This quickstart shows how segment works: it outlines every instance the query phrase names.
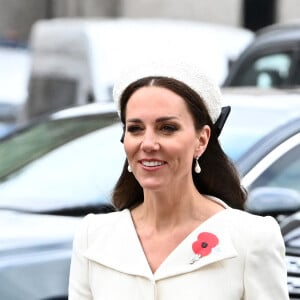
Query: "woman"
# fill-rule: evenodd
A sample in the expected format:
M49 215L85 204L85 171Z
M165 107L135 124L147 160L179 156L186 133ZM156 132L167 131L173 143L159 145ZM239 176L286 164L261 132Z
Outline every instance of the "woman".
M121 120L124 125L124 134L122 138L127 158L121 175L113 193L113 202L117 211L103 215L90 215L85 218L75 237L70 276L69 299L103 299L107 300L122 299L139 300L156 299L263 300L288 300L286 271L284 261L284 246L278 224L270 217L258 217L242 211L246 196L234 167L222 150L218 141L218 135L226 117L222 112L219 88L195 67L184 64L166 64L159 62L127 70L116 84L114 90L114 97L119 106Z

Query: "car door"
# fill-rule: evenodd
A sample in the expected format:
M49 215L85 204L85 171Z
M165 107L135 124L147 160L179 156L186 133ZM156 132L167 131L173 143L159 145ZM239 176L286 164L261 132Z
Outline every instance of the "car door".
M250 191L258 187L277 187L295 190L300 193L300 132L282 143L265 157L261 162L260 168L266 167L262 173L253 181L249 187ZM257 165L257 172L259 168Z

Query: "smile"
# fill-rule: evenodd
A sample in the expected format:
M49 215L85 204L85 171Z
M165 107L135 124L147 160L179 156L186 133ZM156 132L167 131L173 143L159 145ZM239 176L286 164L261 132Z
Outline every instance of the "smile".
M141 161L142 165L146 167L155 167L160 166L166 163L162 162L163 161Z

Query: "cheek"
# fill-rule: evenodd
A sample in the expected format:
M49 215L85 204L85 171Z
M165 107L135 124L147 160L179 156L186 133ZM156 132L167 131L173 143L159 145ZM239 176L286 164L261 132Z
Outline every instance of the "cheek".
M136 143L133 143L130 139L126 139L125 137L124 142L124 149L127 156L128 157L132 156L133 154L136 150Z
M181 163L183 163L181 162L187 163L193 160L194 152L195 147L193 141L189 140L189 141L176 144L173 144L172 147L169 147L169 151L168 152L171 158L172 157L173 157Z
M125 141L124 142L124 149L127 156L128 156L128 153L130 153L130 149L131 149L130 145Z

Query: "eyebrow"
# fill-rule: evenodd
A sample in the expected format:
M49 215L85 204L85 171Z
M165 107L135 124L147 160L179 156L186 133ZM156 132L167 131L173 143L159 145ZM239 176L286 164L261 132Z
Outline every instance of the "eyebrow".
M162 117L158 118L154 121L156 121L156 123L158 123L171 120L178 119L178 117L174 116L165 116L167 117ZM133 119L128 119L127 122L138 123L142 122L142 120L137 118L131 118Z

